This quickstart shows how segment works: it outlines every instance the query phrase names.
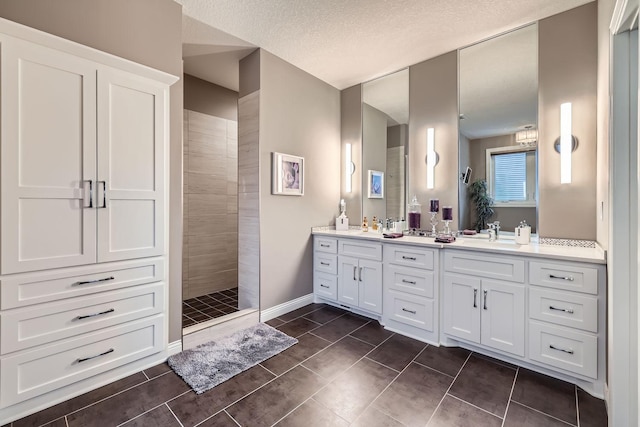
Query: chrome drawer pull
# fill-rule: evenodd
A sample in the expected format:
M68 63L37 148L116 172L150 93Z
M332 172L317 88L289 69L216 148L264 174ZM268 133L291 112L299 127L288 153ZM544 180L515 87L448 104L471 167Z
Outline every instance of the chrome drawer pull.
M488 291L486 290L483 291L484 298L483 309L486 310L487 310L487 301Z
M110 349L97 355L84 358L80 358L75 362L80 363L103 356L108 354L114 352L114 349L112 348Z
M353 268L353 280L355 281L357 280L356 276L356 272L357 268L355 265Z
M570 354L574 354L574 351L570 349L569 350L557 347L553 346L555 345L550 344L549 347L549 348L554 350L559 351Z
M323 285L325 284L320 284L321 287L329 289L330 287L331 286Z
M417 259L418 258L414 257L405 256L403 254L402 259L407 260L416 261Z
M96 188L101 182L103 185L103 202L102 206L97 206L97 208L107 208L107 194L106 181L96 181L97 185ZM96 193L98 191L97 187L96 189Z
M322 244L321 242L320 246L325 248L329 248L331 246L327 244Z
M112 276L105 278L86 281L81 281L74 284L76 285L83 285L102 282L113 280L116 279Z
M360 267L359 270L358 281L362 282L362 273L363 267Z
M416 285L416 281L411 281L404 279L402 279L402 283L408 283L406 284Z
M115 312L115 310L116 309L112 308L105 311L97 313L86 315L78 316L74 319L76 320L80 320L88 318L90 318L107 314Z
M477 290L478 292L477 288L474 288L474 293L473 308L477 308Z
M324 266L329 266L330 264L331 263L326 263L321 261L320 264Z
M89 184L89 205L87 206L83 206L86 208L93 208L93 181L91 180L83 180L83 184L86 182L90 183Z
M574 310L570 308L569 309L559 308L553 306L549 306L549 309L552 310L565 312L569 314L573 314L574 312Z
M416 313L416 311L414 310L410 310L403 308L402 307L402 311L410 313L415 315Z
M559 279L569 281L574 281L574 277L572 276L558 276L551 274L548 276L553 279Z

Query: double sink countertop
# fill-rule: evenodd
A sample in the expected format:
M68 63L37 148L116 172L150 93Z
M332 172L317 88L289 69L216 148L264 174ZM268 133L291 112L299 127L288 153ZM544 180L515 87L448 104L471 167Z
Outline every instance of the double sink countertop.
M497 241L490 242L487 235L481 234L474 236L459 236L454 243L436 243L433 237L412 236L408 235L397 238L384 238L382 234L371 230L367 232L354 229L346 231L338 231L324 227L315 227L311 229L313 235L341 238L351 238L383 242L393 244L422 246L442 249L446 248L484 252L489 252L498 254L527 256L531 257L552 258L560 260L606 264L606 252L596 243L593 248L570 246L546 245L537 243L534 238L528 245L517 245L511 235L501 236Z

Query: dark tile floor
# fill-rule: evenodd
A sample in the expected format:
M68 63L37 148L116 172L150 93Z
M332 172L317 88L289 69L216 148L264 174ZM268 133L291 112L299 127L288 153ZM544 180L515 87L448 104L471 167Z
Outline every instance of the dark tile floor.
M13 423L14 427L46 425L50 427L122 426L299 426L310 427L333 426L389 427L402 426L563 426L598 427L607 425L604 403L570 384L458 348L435 347L386 331L374 321L329 306L312 304L266 323L298 338L299 344L198 396L164 364L146 370Z
M231 288L183 301L183 311L182 322L184 328L232 313L238 311L238 288Z

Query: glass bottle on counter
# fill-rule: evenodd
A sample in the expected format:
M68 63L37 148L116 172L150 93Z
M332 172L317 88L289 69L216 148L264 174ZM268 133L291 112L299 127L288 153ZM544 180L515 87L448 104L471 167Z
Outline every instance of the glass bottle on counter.
M364 232L368 232L368 221L366 215L363 220L362 227L362 231Z
M409 229L413 230L420 229L421 223L421 206L418 201L416 195L414 195L411 202L408 206Z

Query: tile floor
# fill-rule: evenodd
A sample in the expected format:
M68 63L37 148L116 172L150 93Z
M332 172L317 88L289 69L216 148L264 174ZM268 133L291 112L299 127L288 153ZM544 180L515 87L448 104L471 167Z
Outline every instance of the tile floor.
M183 315L182 320L184 328L232 313L238 311L238 290L237 287L216 292L206 295L190 299L183 301Z
M577 426L584 427L607 426L606 415L603 401L592 397L573 385L458 348L435 347L383 330L377 322L320 304L313 304L267 322L300 340L298 344L201 395L197 395L163 363L13 423L14 427L46 425L50 427L101 426L280 426L302 426L306 427L341 426L391 427L400 426Z

